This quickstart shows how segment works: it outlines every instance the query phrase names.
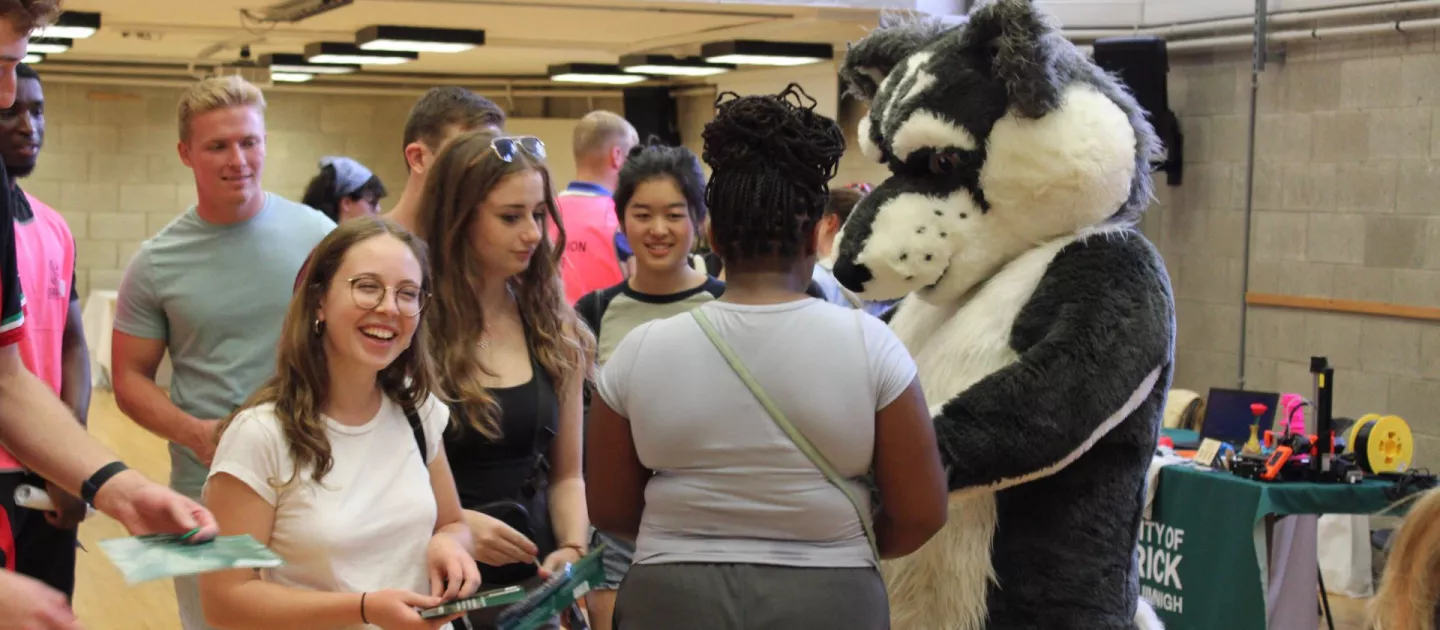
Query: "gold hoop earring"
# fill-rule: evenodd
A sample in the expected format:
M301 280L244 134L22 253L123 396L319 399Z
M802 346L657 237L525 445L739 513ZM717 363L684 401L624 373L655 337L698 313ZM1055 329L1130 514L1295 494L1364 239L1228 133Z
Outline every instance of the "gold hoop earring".
M322 334L324 330L325 324L323 320L316 318L312 325L312 331L314 335L318 336Z

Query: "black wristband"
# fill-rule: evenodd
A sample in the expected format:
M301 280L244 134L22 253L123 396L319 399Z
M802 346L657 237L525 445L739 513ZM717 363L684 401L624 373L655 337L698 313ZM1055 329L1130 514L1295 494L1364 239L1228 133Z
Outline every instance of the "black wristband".
M117 474L129 469L122 461L115 461L101 468L81 484L81 498L88 504L94 506L95 498L102 486Z

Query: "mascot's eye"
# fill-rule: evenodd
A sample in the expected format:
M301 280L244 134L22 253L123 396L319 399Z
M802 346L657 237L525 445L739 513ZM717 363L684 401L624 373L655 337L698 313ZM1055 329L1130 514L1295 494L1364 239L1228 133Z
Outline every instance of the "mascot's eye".
M929 167L931 172L938 175L950 174L955 172L959 167L962 160L958 153L950 152L934 153L930 158Z

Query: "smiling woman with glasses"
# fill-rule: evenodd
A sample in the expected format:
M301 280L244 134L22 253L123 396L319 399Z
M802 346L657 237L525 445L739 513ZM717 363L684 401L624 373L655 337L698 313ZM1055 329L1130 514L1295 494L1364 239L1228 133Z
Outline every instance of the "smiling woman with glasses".
M275 376L218 428L219 441L204 496L224 535L251 535L286 559L285 566L258 573L248 569L208 574L200 578L203 607L210 624L232 630L285 627L414 628L427 624L416 611L474 593L480 584L470 529L465 525L442 439L449 411L430 391L434 380L423 318L430 282L425 244L387 219L363 218L341 224L312 251L283 323Z
M446 433L446 446L466 519L476 539L484 587L535 583L566 563L578 561L585 552L589 527L581 470L582 386L593 358L594 339L564 299L557 264L566 237L562 228L555 243L547 235L547 225L558 219L543 143L531 136L500 136L486 130L460 135L447 144L429 170L417 225L434 256L434 303L424 311L443 389L458 427ZM472 613L469 620L477 630L492 627L498 607Z

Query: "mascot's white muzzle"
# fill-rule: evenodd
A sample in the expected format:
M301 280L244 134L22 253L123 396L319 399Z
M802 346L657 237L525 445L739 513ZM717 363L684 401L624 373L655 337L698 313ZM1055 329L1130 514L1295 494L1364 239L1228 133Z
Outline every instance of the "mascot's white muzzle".
M863 298L881 300L894 299L938 285L958 258L962 262L972 257L967 252L983 253L987 222L968 189L959 189L942 196L914 193L886 194L878 188L853 211L841 234L839 252L832 270L840 284Z

